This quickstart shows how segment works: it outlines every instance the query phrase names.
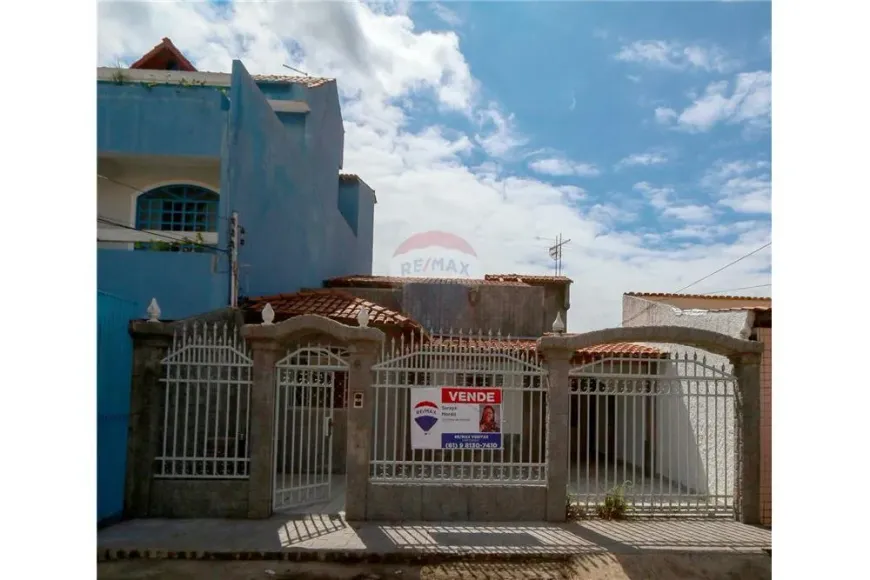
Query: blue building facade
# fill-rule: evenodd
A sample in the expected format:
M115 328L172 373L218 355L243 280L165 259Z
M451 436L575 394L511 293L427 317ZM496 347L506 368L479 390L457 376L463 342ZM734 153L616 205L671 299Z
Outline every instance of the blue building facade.
M297 291L304 287L319 287L325 279L342 275L371 274L374 191L356 176L342 175L344 132L335 80L304 77L251 76L240 61L233 61L231 73L201 73L167 39L129 69L98 68L97 106L98 272L98 522L112 521L122 515L132 356L132 345L126 329L131 318L142 318L152 297L158 302L163 320L178 320L231 305L230 218L236 211L245 243L238 248L239 279L238 295L254 296Z
M336 81L305 77L251 76L240 61L233 61L231 74L133 69L98 69L98 289L141 304L157 298L164 319L178 319L230 305L230 215L238 212L244 243L239 250L240 294L252 296L295 291L305 287L319 287L324 279L345 275L371 273L374 191L356 176L342 175L344 134Z

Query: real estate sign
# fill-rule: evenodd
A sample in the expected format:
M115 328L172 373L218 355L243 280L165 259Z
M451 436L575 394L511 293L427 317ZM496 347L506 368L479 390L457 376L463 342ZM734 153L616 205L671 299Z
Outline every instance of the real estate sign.
M412 429L411 441L412 449L502 449L501 421L502 417L502 390L497 388L479 388L441 387L439 388L415 388L410 391L410 409Z

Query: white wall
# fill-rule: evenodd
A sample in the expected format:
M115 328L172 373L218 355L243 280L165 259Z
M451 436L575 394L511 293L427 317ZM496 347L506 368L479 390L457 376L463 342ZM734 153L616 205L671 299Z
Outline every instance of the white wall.
M696 371L699 375L703 369L692 364L670 365L667 374L672 380L666 383L680 394L674 397L657 397L655 447L654 453L657 457L662 475L694 490L706 489L712 494L733 493L736 467L734 405L733 388L728 387L730 396L709 400L709 413L704 399L688 396L689 389L693 395L698 390L698 383L680 379ZM664 325L706 329L737 338L747 338L751 330L752 314L746 311L696 312L690 313L665 304L630 296L623 296L623 319L625 327ZM706 364L729 373L733 370L728 358L679 344L652 344L682 358L686 354L691 360L697 354L699 361L706 358ZM717 388L720 395L725 395L725 382L700 381L701 394L708 388L712 394ZM712 371L705 376L714 377Z
M98 159L97 174L97 216L131 226L135 226L135 206L138 195L160 185L175 183L188 183L203 186L220 193L220 161L181 160L173 158L144 157L102 157ZM109 242L98 242L98 248L131 248L132 244ZM112 227L98 223L98 228Z

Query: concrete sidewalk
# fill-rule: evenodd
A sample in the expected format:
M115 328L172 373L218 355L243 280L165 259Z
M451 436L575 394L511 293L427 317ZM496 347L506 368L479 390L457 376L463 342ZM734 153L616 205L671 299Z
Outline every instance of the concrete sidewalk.
M285 515L263 520L173 520L149 519L126 521L98 532L98 557L100 561L139 558L159 559L310 560L341 562L419 562L448 561L454 558L542 559L556 560L583 553L633 554L661 551L760 552L771 547L771 531L729 521L709 520L677 520L608 522L595 520L561 524L387 523L347 523L341 515Z

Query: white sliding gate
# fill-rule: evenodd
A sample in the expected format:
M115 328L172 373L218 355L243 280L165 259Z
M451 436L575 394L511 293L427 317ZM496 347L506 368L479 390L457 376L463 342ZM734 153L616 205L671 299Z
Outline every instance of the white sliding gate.
M706 359L684 353L683 355L663 354L659 357L613 356L574 367L571 372L571 408L569 424L569 497L587 511L594 511L617 486L622 488L629 512L638 515L734 515L735 460L734 397L736 380L723 366L708 364Z
M333 410L336 399L346 401L345 393L336 393L336 373L348 371L345 349L309 345L290 352L275 365L277 378L275 408L274 462L273 509L277 511L328 501L332 493L333 441ZM340 381L343 389L347 381Z

